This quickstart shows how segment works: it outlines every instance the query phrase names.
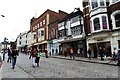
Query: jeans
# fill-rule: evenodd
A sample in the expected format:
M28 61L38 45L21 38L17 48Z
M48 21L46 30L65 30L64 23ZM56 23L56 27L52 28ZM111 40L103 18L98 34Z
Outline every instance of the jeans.
M32 60L32 66L35 67L35 66L36 62L35 64L36 57L33 57Z
M17 57L12 57L12 67L14 70L16 63L16 61Z
M70 59L73 59L71 58L75 59L75 58L74 54L70 54Z

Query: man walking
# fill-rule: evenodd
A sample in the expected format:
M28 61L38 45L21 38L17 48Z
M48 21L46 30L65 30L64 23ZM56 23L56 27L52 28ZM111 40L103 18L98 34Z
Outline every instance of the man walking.
M70 48L70 59L73 59L71 58L75 59L73 48Z
M11 64L11 50L8 48L8 58L7 62L9 62L9 60Z
M18 54L18 50L17 52L16 48L12 48L12 55L11 53L12 59L12 69L16 68L15 67Z

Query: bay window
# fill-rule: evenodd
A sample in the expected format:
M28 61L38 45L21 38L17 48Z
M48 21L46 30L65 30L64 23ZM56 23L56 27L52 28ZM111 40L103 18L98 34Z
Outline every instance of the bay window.
M95 30L100 30L100 23L99 18L95 18L93 21L94 25L94 30L97 31Z
M107 23L106 16L102 16L102 27L103 29L107 29Z
M116 28L119 27L120 27L120 13L119 13L115 15L115 18Z

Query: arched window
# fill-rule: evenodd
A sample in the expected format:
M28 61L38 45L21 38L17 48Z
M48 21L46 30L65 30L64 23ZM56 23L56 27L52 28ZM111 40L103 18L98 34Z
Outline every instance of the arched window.
M119 13L115 15L115 19L116 27L120 27L120 13Z
M94 30L97 31L95 30L100 30L100 22L99 18L95 18L93 21L94 25Z
M102 27L103 29L107 29L107 23L106 16L102 16Z

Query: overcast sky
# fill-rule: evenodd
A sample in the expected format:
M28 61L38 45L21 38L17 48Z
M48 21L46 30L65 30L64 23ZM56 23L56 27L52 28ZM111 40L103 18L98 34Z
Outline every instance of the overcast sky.
M2 14L6 16L4 17L2 17L0 16L0 42L4 40L4 37L7 37L9 41L14 41L21 32L28 31L30 28L30 20L34 15L35 17L35 13L37 13L37 17L41 15L42 13L48 9L58 12L58 10L61 10L69 13L73 11L75 7L80 7L82 11L82 0L0 0L0 15L2 15Z

